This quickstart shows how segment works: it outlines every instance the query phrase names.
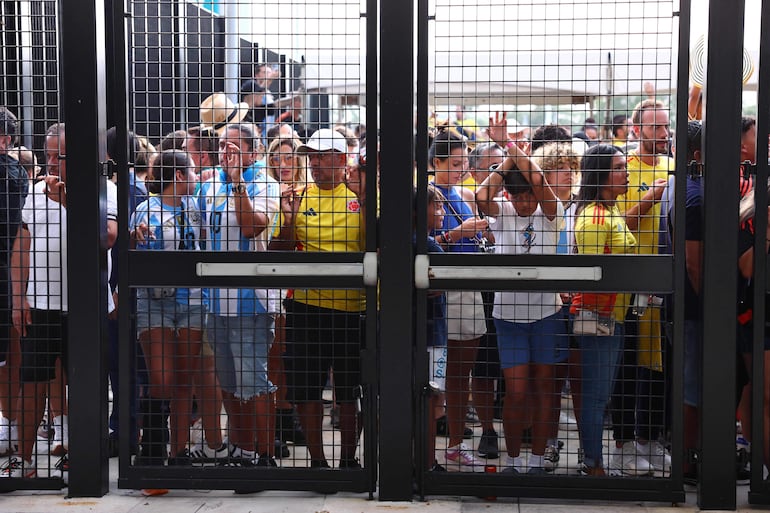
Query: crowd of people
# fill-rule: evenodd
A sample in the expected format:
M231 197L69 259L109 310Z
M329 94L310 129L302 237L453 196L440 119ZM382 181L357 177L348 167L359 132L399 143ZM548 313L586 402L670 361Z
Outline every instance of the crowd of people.
M111 380L114 402L110 425L114 451L121 436L129 437L135 465L225 465L274 467L290 454L288 444L307 447L307 458L294 467L361 469L361 348L367 323L364 290L221 287L155 287L117 290L117 250L107 254L112 267L109 295ZM670 376L670 299L658 293L593 293L573 291L462 291L431 291L428 295L427 341L435 392L432 402L431 470L482 472L491 459L505 473L551 474L560 464L559 420L563 394L571 396L579 438L579 472L588 475L668 475L671 469L667 419ZM157 146L129 131L129 233L118 233L117 188L108 183L107 247L143 251L310 252L362 252L366 244L366 217L379 215L378 202L367 204L367 174L378 180L378 144L343 126L302 134L270 112L270 67L260 67L260 75L242 88L245 102L235 103L222 93L211 94L200 106L201 124L168 134ZM593 118L573 134L569 127L545 125L531 131L498 112L482 129L458 111L458 123L434 124L429 156L427 240L430 251L451 253L641 255L672 253L674 161L668 107L656 99L645 99L629 114L614 117L610 136L603 140ZM17 144L19 122L7 108L0 108L0 437L1 477L32 477L67 473L67 258L66 129L64 123L53 124L46 133L43 173ZM685 450L696 449L700 383L702 204L701 177L688 176L685 229L687 280L685 360ZM742 306L736 348L737 362L748 372L742 385L750 384L753 268L753 181L744 172L740 247L738 304ZM133 390L119 390L116 308L129 308L137 343ZM324 437L325 393L330 388L339 436L331 456ZM756 122L745 118L741 160L756 161ZM687 142L688 162L701 159L700 122L690 121ZM738 407L744 438L751 441L749 396L742 396ZM48 462L41 456L39 430L44 417L53 432ZM131 421L119 423L117 402L130 401ZM480 438L466 425L472 408L482 428ZM120 144L115 128L107 132L108 155ZM613 431L610 451L604 449L606 425ZM695 467L685 458L686 476L694 477ZM191 436L194 421L204 435ZM767 396L764 423L770 420Z

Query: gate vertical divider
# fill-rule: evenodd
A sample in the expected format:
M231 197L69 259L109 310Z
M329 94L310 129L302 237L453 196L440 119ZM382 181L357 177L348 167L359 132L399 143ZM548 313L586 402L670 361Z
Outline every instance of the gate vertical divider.
M105 154L106 95L105 86L105 13L103 0L76 1L61 0L61 62L64 108L67 126L67 163L71 171L67 178L67 226L68 266L66 270L68 280L69 394L72 399L69 404L69 417L74 428L69 433L70 462L69 493L71 497L98 497L108 492L107 418L108 414L106 344L106 251L104 246L106 218L104 206L106 184L99 165Z
M757 121L757 137L756 158L757 168L755 196L756 212L764 212L768 202L767 188L758 185L767 183L768 175L768 145L760 141L767 141L770 130L770 120L767 115L770 111L770 47L770 34L761 34L758 72ZM755 285L754 298L753 367L752 372L754 382L763 384L765 379L764 364L764 342L767 319L765 314L766 310L766 294L768 290L767 253L760 234L766 234L767 218L764 214L755 217L754 281ZM749 502L753 504L770 504L770 489L763 476L765 443L763 436L755 436L752 441L751 480L749 495ZM752 412L764 412L764 396L767 392L762 385L753 387L752 404ZM752 433L764 433L770 426L765 425L763 415L755 414L752 418ZM761 27L770 23L770 1L763 0L761 8Z
M129 267L127 234L129 233L129 206L128 147L128 127L129 123L128 100L128 72L126 16L126 0L109 0L107 9L109 10L112 34L109 40L112 46L107 48L112 62L110 69L112 75L108 77L108 88L110 114L113 118L109 121L116 127L117 139L125 143L116 145L116 155L110 155L115 160L118 179L118 230L125 236L119 238L122 242L115 250L119 251L118 260L118 291L122 298L121 304L118 310L118 358L120 371L118 386L125 400L119 401L119 432L129 434L133 431L131 427L132 403L129 399L135 388L135 341L131 321L133 298L128 282ZM130 453L131 441L129 436L121 436L118 441L119 445L119 481L130 465Z
M379 106L378 31L379 12L378 7L379 0L367 0L366 9L366 59L365 90L366 117L365 122L368 134L373 134L369 140L375 148L368 152L370 162L374 163L373 169L367 169L366 196L370 205L367 210L366 227L366 252L376 252L378 244L377 235L377 206L379 202L376 178L379 164L378 155L379 128L378 123ZM380 394L378 383L378 363L381 348L378 337L378 287L369 287L366 292L366 313L365 336L367 356L362 359L363 376L371 379L366 394L365 425L367 435L364 440L364 454L373 460L365 460L365 467L369 473L371 497L376 486L378 470L378 452L377 448L378 432L378 398Z
M724 365L735 360L735 346L726 342L736 338L736 303L733 291L737 290L738 173L742 89L741 85L744 9L744 0L710 0L707 38L708 48L705 93L705 108L703 144L705 168L704 200L703 343L703 366L701 424L702 455L698 504L703 509L736 509L735 475L735 365Z
M687 180L687 152L683 150L687 145L688 123L688 97L689 53L691 10L691 0L680 0L678 58L676 84L676 110L677 114L675 132L677 149L675 167L675 190L674 213L675 222L673 244L674 285L673 306L672 345L667 349L673 352L671 360L673 369L668 369L668 375L672 376L670 400L671 407L672 488L682 489L683 480L684 438L684 379L683 375L684 363L684 335L686 270L685 265L685 211Z
M380 188L382 194L380 228L380 336L382 350L380 354L380 499L391 501L410 500L412 496L413 432L412 376L413 372L412 343L414 331L412 312L414 281L412 238L412 204L414 63L413 27L414 23L414 0L389 0L380 2L380 31L381 123L381 162L382 172Z

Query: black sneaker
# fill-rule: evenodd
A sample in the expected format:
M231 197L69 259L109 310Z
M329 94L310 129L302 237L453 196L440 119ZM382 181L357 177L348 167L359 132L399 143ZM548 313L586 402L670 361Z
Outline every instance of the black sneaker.
M447 418L445 415L436 419L436 432L437 436L449 437L448 428ZM471 439L473 436L473 432L472 428L464 427L463 439Z
M325 459L323 460L311 460L310 464L310 468L323 469L329 469L330 467L327 461Z
M256 463L256 467L277 467L277 464L274 458L266 455L261 455L258 459Z
M360 463L357 458L346 458L344 459L340 459L339 463L338 468L343 469L361 469L362 467Z
M493 430L485 431L481 436L477 450L478 454L483 457L489 459L497 459L499 455L498 434Z
M187 449L182 449L184 450L178 452L174 457L168 457L168 466L192 466L192 457Z

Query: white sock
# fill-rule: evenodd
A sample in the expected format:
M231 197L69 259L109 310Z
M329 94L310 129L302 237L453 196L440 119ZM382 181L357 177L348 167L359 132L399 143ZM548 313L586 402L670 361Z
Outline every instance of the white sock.
M529 466L530 468L534 468L543 467L543 461L544 457L543 455L539 455L531 454L529 460Z
M524 461L520 456L512 457L508 454L506 457L506 466L511 467L522 473L525 468Z

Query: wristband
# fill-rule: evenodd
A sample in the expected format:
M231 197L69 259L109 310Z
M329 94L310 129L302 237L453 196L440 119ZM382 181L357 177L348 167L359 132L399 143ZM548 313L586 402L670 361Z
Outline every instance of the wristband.
M449 232L450 231L446 231L442 233L442 237L447 244L451 244L453 241L453 240Z
M516 143L513 141L508 141L505 145L505 149L508 150L510 150Z

